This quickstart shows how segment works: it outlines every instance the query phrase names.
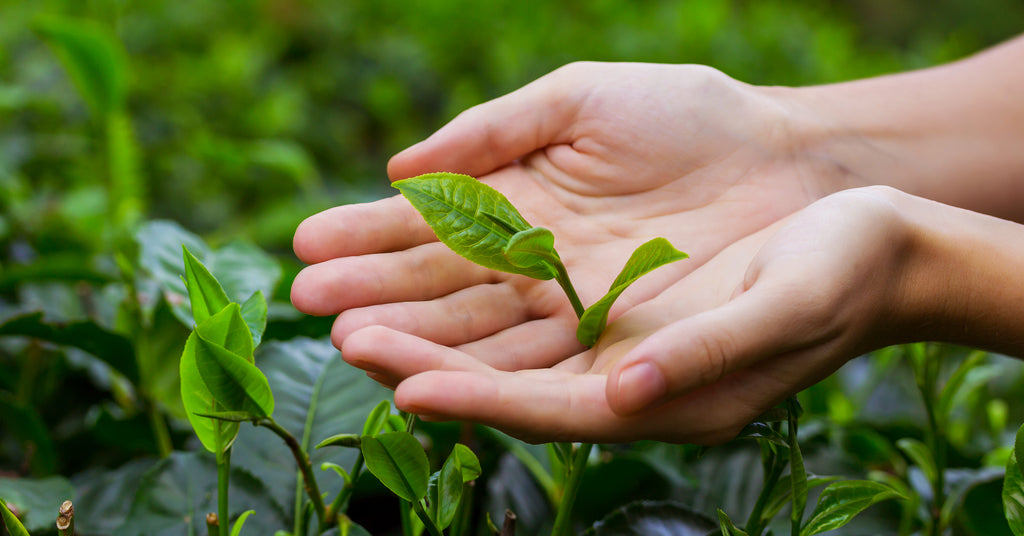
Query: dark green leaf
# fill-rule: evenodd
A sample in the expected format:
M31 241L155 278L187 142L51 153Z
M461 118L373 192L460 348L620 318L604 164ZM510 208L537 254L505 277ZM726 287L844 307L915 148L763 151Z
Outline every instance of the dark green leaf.
M805 468L802 453L799 445L798 432L798 416L800 412L797 406L795 397L790 397L787 401L789 412L788 424L789 430L790 477L792 501L791 518L793 536L799 536L807 501L808 489L807 474Z
M50 474L56 470L57 454L47 426L33 405L21 403L12 394L0 390L0 417L2 417L2 430L18 438L25 446L25 452L31 452L31 467L36 474Z
M615 511L596 523L583 534L591 536L641 536L662 535L685 536L707 536L717 532L718 524L705 516L676 503L668 501L644 501L632 503Z
M0 497L0 520L2 520L8 532L11 536L29 536L29 533L21 522L8 508L3 497Z
M0 336L27 336L64 346L70 346L86 351L109 365L134 383L139 382L140 376L132 343L124 336L108 331L92 321L60 322L47 322L42 312L34 312L7 319L0 326Z
M719 521L719 525L722 536L747 536L746 532L735 525L726 513L718 508L717 513Z
M785 477L778 481L767 502L762 514L762 519L766 524L776 516L787 504L791 502L792 494L791 478ZM816 477L812 476L807 478L807 490L811 489L837 481L840 477L836 476L824 477Z
M368 378L359 370L346 364L328 339L296 338L285 342L268 340L257 351L256 360L269 382L275 398L274 420L297 438L308 453L315 468L327 462L350 468L359 452L354 449L330 448L315 450L311 446L332 435L342 432L357 432L361 430L366 416L380 400L390 398L391 392ZM289 450L282 441L263 427L243 426L232 449L232 467L243 468L261 478L280 509L289 513L289 527L297 496L305 497L301 484L297 486L297 468ZM339 492L344 482L332 478L320 483L321 490L332 497Z
M546 268L549 272L548 277L540 277L537 279L550 279L556 277L557 273L554 267L562 264L561 260L554 248L554 237L551 231L542 227L534 227L515 233L505 247L503 254L510 263L521 268Z
M440 530L445 530L452 522L457 512L464 489L464 485L461 468L458 457L454 452L446 460L440 471L431 476L428 492L431 518Z
M893 489L879 482L854 480L834 483L825 488L819 497L817 505L799 535L804 536L810 536L842 527L865 509L883 500L899 498L904 498Z
M482 472L481 466L478 458L469 447L460 443L456 443L449 457L457 460L463 482L468 482L474 480L480 476Z
M213 456L202 451L194 452L175 452L152 467L141 479L124 524L112 533L120 536L191 536L207 533L204 514L217 511L217 469ZM270 499L268 491L262 483L251 475L232 466L230 478L231 487L230 496L232 510L241 511L252 509L256 512L250 519L250 525L265 528L264 534L286 525L286 521Z
M1011 530L1015 536L1024 536L1024 477L1017 462L1015 450L1010 456L1006 469L1002 492L1002 502L1005 516ZM1018 444L1022 432L1018 431Z
M48 17L38 19L33 28L47 40L61 60L79 91L96 115L105 116L123 108L126 94L126 62L123 50L115 37L107 30L89 21Z
M620 273L612 284L606 295L584 311L577 329L577 339L586 346L592 346L597 340L607 323L609 311L617 298L634 282L642 276L659 267L688 257L688 255L677 250L664 238L656 238L643 244L635 250Z
M18 478L0 478L0 494L9 504L17 507L21 522L27 530L34 532L52 528L58 508L64 500L74 500L74 490L69 481L63 477L54 476L40 479Z
M491 269L542 279L550 279L550 270L546 267L521 268L509 262L504 255L505 248L514 234L530 228L529 224L503 194L472 177L451 173L431 173L392 183L420 213L428 225L433 229L439 240L455 252L471 261Z
M231 302L220 284L200 261L189 251L187 245L182 245L186 287L191 304L191 309L194 320L198 324L224 309Z
M151 458L142 458L127 463L115 469L96 467L75 475L72 480L75 490L76 525L82 529L88 528L86 534L115 534L117 529L124 523L143 476L161 461Z
M224 411L220 412L200 413L195 414L198 416L222 421L238 423L258 420L259 417L250 413L242 411Z
M395 494L406 501L418 501L426 495L429 478L428 460L421 444L408 432L389 432L375 437L363 436L361 447L367 469Z

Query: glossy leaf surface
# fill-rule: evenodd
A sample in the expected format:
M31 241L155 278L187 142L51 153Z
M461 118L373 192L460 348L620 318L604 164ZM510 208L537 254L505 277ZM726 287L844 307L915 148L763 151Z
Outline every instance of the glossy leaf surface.
M429 468L427 456L418 440L407 432L390 432L374 437L367 436L362 439L361 447L367 469L397 496L407 501L417 501L426 495L429 479Z
M514 265L504 255L505 248L514 234L532 227L503 194L472 177L450 173L431 173L392 183L420 213L428 225L432 228L439 240L455 252L471 261L491 269L542 279L550 279L550 271L544 266L525 268Z
M810 536L842 527L865 509L883 500L898 498L903 498L900 494L890 487L880 483L871 481L856 480L838 482L831 484L822 491L816 507L800 533L801 536Z
M256 366L240 355L204 338L201 329L197 329L197 337L195 359L203 381L217 402L229 411L243 411L259 417L266 417L272 414L274 406L273 396L266 378Z
M656 238L643 244L635 250L605 296L586 309L581 318L577 331L577 339L586 346L592 346L597 340L607 323L609 311L617 298L634 282L642 276L659 267L688 257L688 255L676 249L664 238Z
M554 247L554 236L550 230L542 227L534 227L518 232L511 237L503 252L506 259L514 265L521 268L544 269L548 271L549 275L539 279L551 279L557 275L555 266L561 265L561 261Z

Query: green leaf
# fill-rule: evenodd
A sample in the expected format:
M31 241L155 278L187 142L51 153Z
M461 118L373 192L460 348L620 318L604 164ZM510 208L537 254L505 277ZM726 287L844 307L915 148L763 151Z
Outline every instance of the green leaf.
M391 413L391 405L389 400L382 400L376 405L366 418L361 435L376 436L383 429L388 418Z
M28 532L24 526L16 516L11 512L6 504L4 499L0 496L0 517L7 529L7 532L12 536L29 536Z
M229 422L238 423L258 420L259 417L248 412L242 411L224 411L220 412L200 413L195 414L200 417Z
M316 449L329 446L334 446L354 448L359 448L361 443L361 437L359 434L346 433L342 434L339 434L326 438L315 446Z
M64 65L74 83L94 114L104 116L122 109L125 102L127 65L123 49L113 34L106 29L84 20L75 20L51 17L37 19L33 26L35 31L47 40Z
M967 358L963 360L943 387L939 396L935 403L935 413L940 422L945 422L948 417L953 406L953 402L967 379L969 373L979 365L983 363L987 354L983 351L977 350L970 353Z
M1024 536L1024 479L1017 460L1018 447L1022 446L1021 436L1024 426L1018 430L1014 449L1007 464L1002 491L1002 502L1005 516L1011 530L1015 536Z
M477 479L482 473L482 469L478 458L469 447L460 443L456 443L449 457L457 460L462 477L464 483Z
M428 487L428 494L430 505L429 515L439 529L444 530L451 524L455 517L464 491L464 484L460 464L457 456L450 455L446 460L440 471L431 475Z
M409 502L418 501L426 495L429 478L429 468L427 456L418 440L407 432L389 432L375 437L363 436L361 447L367 469L397 496Z
M119 334L107 330L92 321L54 322L45 320L43 312L33 312L6 319L0 326L0 336L27 336L59 345L74 347L85 351L106 363L133 383L137 384L141 380L134 349L130 340Z
M229 411L241 411L250 413L258 417L268 417L273 413L274 405L273 396L266 378L258 368L244 357L205 338L201 326L196 329L197 339L195 358L202 380L213 395L215 401ZM240 316L236 304L228 308Z
M511 237L503 252L506 259L512 264L521 268L545 268L550 272L548 276L538 279L550 279L556 277L557 272L554 267L563 264L554 247L554 234L549 230L542 227L533 227L528 229L518 232Z
M766 525L791 501L792 495L792 487L790 478L784 477L778 481L772 493L767 502L762 514L762 520ZM807 480L807 490L811 489L837 481L841 477L835 476L823 477L811 476Z
M707 517L672 501L637 501L616 510L582 533L588 536L639 536L662 535L685 536L707 536L717 532L718 524Z
M326 462L320 465L321 471L325 471L332 470L342 478L346 485L350 485L352 477L351 477L346 469L336 464L328 462Z
M241 306L241 315L250 330L254 346L258 346L262 340L262 336L267 324L268 306L263 294L262 290L258 290L253 294Z
M213 456L203 451L176 452L158 462L141 478L122 525L111 533L120 536L190 536L207 534L204 514L217 511L217 468ZM231 508L237 511L254 510L250 526L266 527L267 531L286 525L286 521L269 497L268 489L253 475L232 466L230 475L231 491ZM82 519L83 530L89 525L86 519ZM85 510L80 515L89 515Z
M743 428L739 434L733 439L752 439L762 441L767 441L775 445L787 448L789 447L786 438L766 423L762 422L752 422Z
M196 324L202 323L208 318L224 309L230 302L221 285L198 259L189 251L187 246L182 244L186 288L191 304L191 311Z
M230 536L239 536L242 528L247 518L251 515L255 513L255 510L248 510L243 513L240 516L235 522L230 533Z
M532 227L521 215L503 194L472 177L451 173L430 173L392 183L420 213L426 222L434 231L439 240L456 253L471 261L491 269L542 279L551 279L548 267L539 266L524 268L512 264L504 255L505 249L513 235Z
M842 527L865 509L883 500L899 498L905 498L889 486L877 482L858 480L833 483L824 489L819 497L817 505L801 532L799 536L810 536Z
M224 451L232 445L239 431L239 424L202 417L204 413L218 412L220 408L210 390L202 378L196 360L198 339L194 331L188 338L179 365L182 403L185 408L187 418L200 441L206 450L215 453Z
M142 479L160 460L152 458L139 458L114 469L103 467L93 467L74 476L72 480L75 490L76 524L83 528L88 527L88 534L115 534L118 528L124 523L135 496L139 490L139 484Z
M930 484L937 481L938 472L934 458L928 447L920 441L912 438L902 438L896 442L896 446L909 457L913 463L919 467Z
M0 390L0 417L2 417L4 432L12 435L23 443L25 452L32 452L30 466L35 474L49 474L56 471L57 463L57 457L56 450L47 425L40 415L37 408L31 402L25 403L18 400L16 396L4 390Z
M20 478L0 478L0 495L9 505L17 507L21 524L29 531L34 532L52 529L57 510L64 500L74 500L74 490L67 479L57 476L53 476L40 479Z
M718 508L717 513L719 521L719 525L722 536L747 536L746 532L736 526L725 512Z
M597 340L607 323L609 311L617 298L634 282L642 276L653 270L666 264L687 258L688 255L677 250L664 238L655 238L643 244L635 250L620 273L612 284L606 295L584 311L577 329L577 339L586 346L592 346Z

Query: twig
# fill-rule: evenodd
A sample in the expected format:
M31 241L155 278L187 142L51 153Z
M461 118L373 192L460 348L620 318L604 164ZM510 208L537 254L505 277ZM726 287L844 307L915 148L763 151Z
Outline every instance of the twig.
M278 424L271 418L267 417L259 420L256 424L267 428L283 439L293 455L304 480L305 489L317 515L318 525L318 533L322 531L325 522L326 510L317 482L311 468L309 456L292 434Z
M74 508L72 502L69 500L65 500L60 506L56 520L56 526L60 536L73 536L75 532L74 525Z
M211 512L206 515L206 523L208 531L208 536L217 536L219 529L219 518L217 514L213 512Z
M515 536L516 520L516 515L510 510L506 508L504 522L499 536Z

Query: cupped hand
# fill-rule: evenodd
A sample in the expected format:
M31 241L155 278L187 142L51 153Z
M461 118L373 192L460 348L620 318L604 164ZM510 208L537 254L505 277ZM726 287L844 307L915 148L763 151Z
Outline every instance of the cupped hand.
M621 442L642 439L709 444L726 441L757 416L790 395L822 379L855 355L895 342L907 333L901 304L908 304L908 269L914 265L914 234L893 201L910 196L885 188L873 187L836 193L759 232L738 241L657 296L631 308L610 325L597 345L550 368L509 372L484 364L470 352L437 344L383 326L366 327L352 334L341 349L344 358L382 383L394 387L397 407L434 419L454 419L484 423L529 441ZM508 344L533 344L528 338Z
M388 167L392 180L440 170L472 174L506 194L531 224L552 229L556 245L585 306L601 297L636 245L661 235L692 257L643 279L623 296L611 313L611 319L651 298L733 242L844 186L845 178L821 157L802 153L797 123L780 93L742 84L708 67L586 63L569 65L511 94L466 111L428 139L393 158ZM338 347L356 330L371 325L383 326L461 350L500 370L548 367L582 350L574 336L575 317L558 284L493 272L465 261L446 249L403 197L394 197L371 203L338 207L308 218L295 233L294 248L300 259L311 264L294 281L291 300L300 311L320 315L339 314L332 333Z

